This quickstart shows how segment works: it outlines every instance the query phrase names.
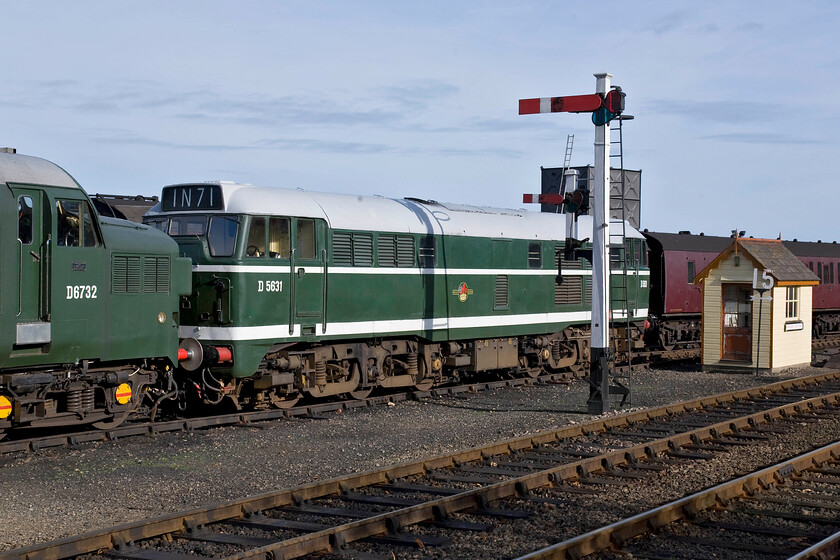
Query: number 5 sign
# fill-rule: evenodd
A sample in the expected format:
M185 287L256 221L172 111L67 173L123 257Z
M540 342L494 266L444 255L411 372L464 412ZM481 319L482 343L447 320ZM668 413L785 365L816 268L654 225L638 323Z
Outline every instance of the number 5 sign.
M769 290L773 288L774 284L774 279L769 273L773 271L769 270L763 270L761 277L761 282L759 285L758 269L754 267L753 276L753 281L752 285L753 289L758 290Z

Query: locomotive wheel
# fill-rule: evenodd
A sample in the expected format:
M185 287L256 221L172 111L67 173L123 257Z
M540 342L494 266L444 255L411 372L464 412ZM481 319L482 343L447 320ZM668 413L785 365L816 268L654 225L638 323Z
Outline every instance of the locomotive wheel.
M301 396L298 392L292 396L281 396L275 393L271 393L269 396L269 401L272 407L279 409L287 409L291 408L300 400Z
M434 378L427 375L426 361L422 358L418 360L418 373L415 380L415 384L413 386L413 390L424 392L429 390L434 384Z
M368 397L373 391L373 387L366 387L368 388L363 388L351 391L347 394L352 398L358 400L362 400Z
M97 422L91 424L94 428L104 430L111 429L120 426L130 415L134 411L125 411L104 420Z
M349 391L347 394L351 399L362 400L368 397L372 393L374 386L362 387L360 386L361 382L361 377L359 367L357 363L351 363L349 377L352 379L357 379L359 383L354 391Z

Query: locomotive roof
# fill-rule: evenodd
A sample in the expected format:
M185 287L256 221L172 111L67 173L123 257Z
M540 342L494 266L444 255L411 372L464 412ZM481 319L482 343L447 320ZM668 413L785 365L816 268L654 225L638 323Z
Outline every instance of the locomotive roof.
M41 158L12 153L0 152L0 182L55 186L81 189L80 185L63 169L50 161Z
M507 209L439 202L415 198L393 199L383 197L328 193L271 187L262 187L225 182L207 182L202 185L219 185L224 192L225 209L210 212L243 214L297 216L324 219L331 228L353 230L375 230L379 231L473 236L565 240L567 215L533 212L522 209ZM582 215L579 219L579 237L591 237L591 218ZM149 211L147 215L162 213L160 203ZM642 237L627 225L627 237ZM170 186L176 187L200 184L190 183Z
M665 251L681 251L702 252L719 253L733 242L733 238L714 236L698 235L687 233L677 233L649 232L646 230L641 233L646 237L654 239L659 242Z

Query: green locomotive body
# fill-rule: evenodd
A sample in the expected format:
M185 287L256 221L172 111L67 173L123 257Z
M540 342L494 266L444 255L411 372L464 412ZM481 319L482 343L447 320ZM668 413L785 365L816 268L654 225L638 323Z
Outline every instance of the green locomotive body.
M148 388L159 385L178 362L178 302L180 294L189 294L190 260L178 257L178 245L154 228L111 218L99 218L83 188L61 168L46 160L7 152L0 154L0 357L0 437L11 428L78 424L115 425L139 406Z
M514 370L533 375L544 369L584 368L588 358L591 268L585 245L571 261L563 257L567 216L438 203L430 201L317 193L219 182L165 186L160 201L143 220L170 234L193 261L193 293L181 307L181 337L197 340L193 348L199 355L191 365L197 370L209 364L216 387L202 377L204 391L235 395L251 402L287 406L304 394L319 396L346 393L360 397L375 387L415 386L420 388L489 370ZM623 246L615 248L617 257L631 256L626 293L631 323L639 325L647 315L649 275L642 236L633 230ZM583 231L592 224L584 215L579 226ZM623 303L614 313L625 314ZM563 282L557 284L558 264Z

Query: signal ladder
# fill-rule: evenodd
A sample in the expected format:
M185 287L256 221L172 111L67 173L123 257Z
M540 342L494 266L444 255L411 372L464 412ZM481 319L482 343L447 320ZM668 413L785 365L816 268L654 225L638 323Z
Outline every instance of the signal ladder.
M626 176L623 157L623 119L620 115L614 120L618 121L618 127L610 127L611 158L618 159L618 173L617 178L612 172L614 166L610 165L610 200L616 200L614 193L618 194L619 207L618 218L621 222L615 233L613 223L610 229L610 248L609 267L611 300L613 356L618 356L622 341L626 349L627 362L627 375L620 374L614 369L610 368L610 394L622 395L620 406L627 404L632 406L632 333L631 324L636 305L631 305L630 296L630 275L628 269L628 262L633 257L633 253L627 242L626 233ZM625 323L624 336L620 337L616 334L618 321L623 317L615 316L622 311ZM614 241L620 243L613 251ZM611 280L617 277L619 282L615 283ZM611 218L613 213L611 208Z

